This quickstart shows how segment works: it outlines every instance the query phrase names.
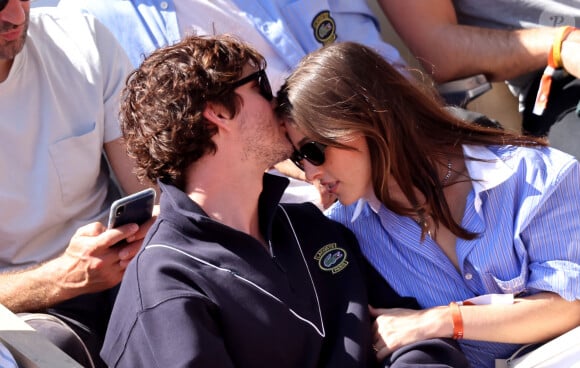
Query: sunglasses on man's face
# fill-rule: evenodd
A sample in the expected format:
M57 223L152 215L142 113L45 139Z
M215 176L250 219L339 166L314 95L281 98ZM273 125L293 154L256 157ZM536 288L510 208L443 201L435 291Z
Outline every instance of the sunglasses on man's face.
M0 12L3 11L7 4L8 4L9 0L0 0ZM26 1L30 1L28 0L19 0L23 2Z
M290 158L293 163L299 168L304 171L304 166L302 162L304 160L306 160L315 166L319 166L325 163L325 150L327 146L321 143L313 141L311 141L301 145L299 149L294 148L294 152L292 154Z
M272 89L265 71L264 69L261 69L256 72L249 75L248 76L237 81L230 86L235 89L247 83L257 80L260 94L268 101L272 101L273 97Z

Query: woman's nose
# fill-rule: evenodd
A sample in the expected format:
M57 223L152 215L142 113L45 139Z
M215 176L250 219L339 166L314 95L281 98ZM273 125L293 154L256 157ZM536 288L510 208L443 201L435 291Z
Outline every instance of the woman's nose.
M318 166L314 165L307 160L305 158L302 162L302 164L304 168L305 175L307 179L309 182L313 182L317 179L319 179L322 175L322 166Z

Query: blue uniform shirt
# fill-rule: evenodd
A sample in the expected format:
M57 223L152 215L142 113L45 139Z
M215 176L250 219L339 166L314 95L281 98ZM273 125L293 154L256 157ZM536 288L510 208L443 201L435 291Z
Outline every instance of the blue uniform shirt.
M374 48L393 64L402 68L405 64L396 48L382 40L377 20L365 0L326 0L322 1L300 0L232 0L242 11L251 14L254 25L277 52L278 56L284 60L290 71L302 57L320 47L326 42L341 41L355 41ZM81 0L60 0L59 7L81 10L92 14L109 28L125 49L135 66L139 65L145 55L162 46L171 44L181 39L174 3L170 0L115 0L103 1Z

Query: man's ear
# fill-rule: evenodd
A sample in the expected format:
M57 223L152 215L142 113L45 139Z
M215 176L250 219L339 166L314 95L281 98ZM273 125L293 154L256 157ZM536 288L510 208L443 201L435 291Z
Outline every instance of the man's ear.
M202 113L205 118L209 121L217 125L219 129L230 130L229 120L230 122L229 114L223 105L214 103L210 103L208 102Z

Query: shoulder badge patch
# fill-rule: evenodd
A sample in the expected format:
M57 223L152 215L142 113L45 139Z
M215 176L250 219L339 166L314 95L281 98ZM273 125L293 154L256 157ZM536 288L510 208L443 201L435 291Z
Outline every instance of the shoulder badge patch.
M336 25L334 19L330 16L330 12L326 10L318 13L313 19L311 25L313 29L316 40L321 44L326 45L335 41L337 37L336 32Z
M335 274L341 271L348 266L347 256L347 252L342 248L338 247L336 243L330 243L321 248L315 255L314 259L318 261L319 268L324 271L329 271Z

